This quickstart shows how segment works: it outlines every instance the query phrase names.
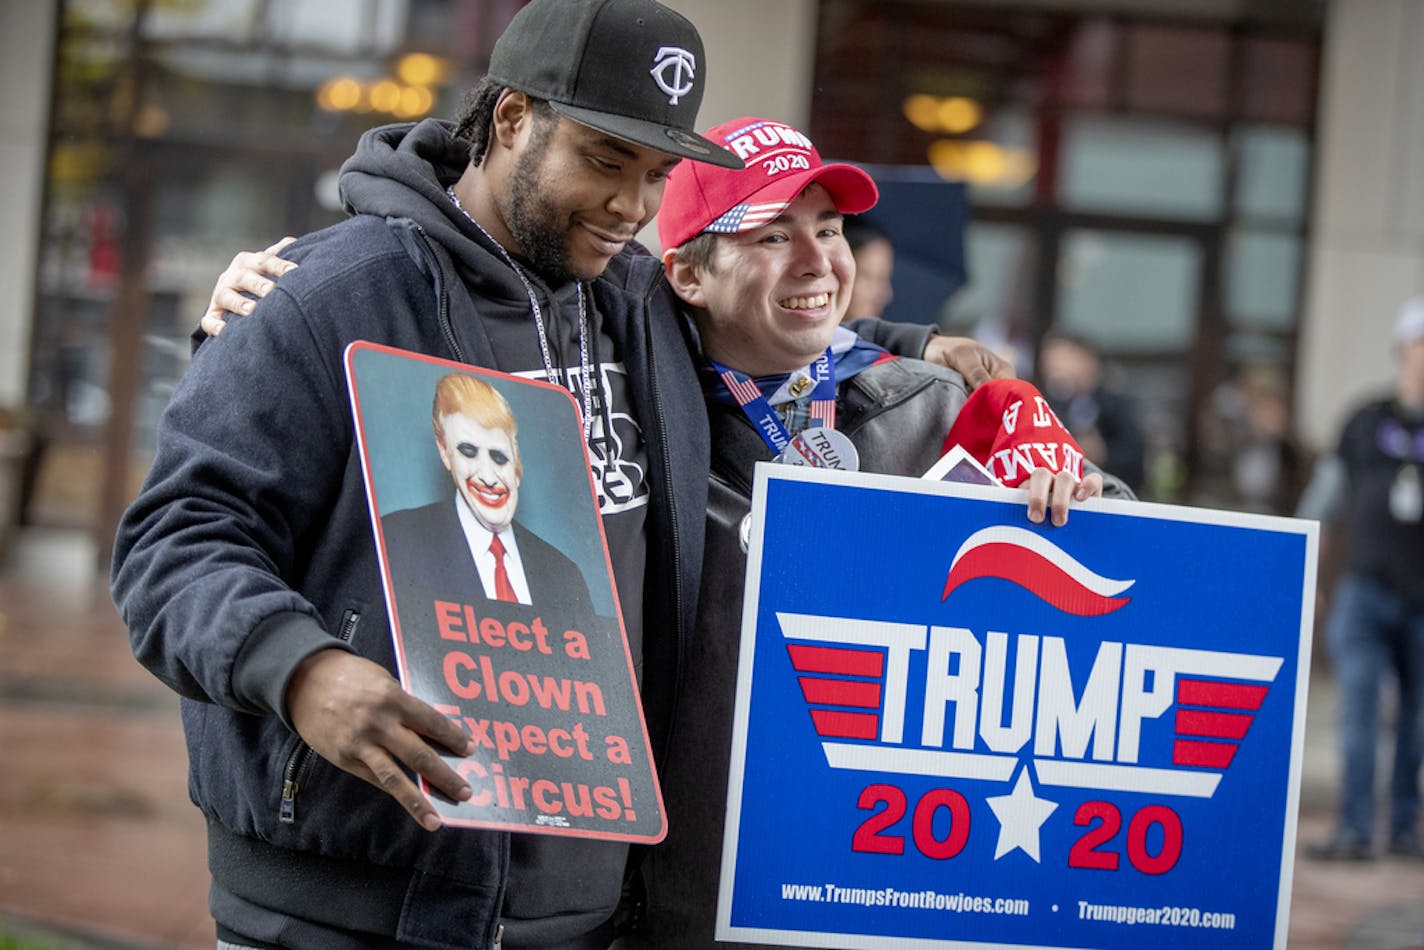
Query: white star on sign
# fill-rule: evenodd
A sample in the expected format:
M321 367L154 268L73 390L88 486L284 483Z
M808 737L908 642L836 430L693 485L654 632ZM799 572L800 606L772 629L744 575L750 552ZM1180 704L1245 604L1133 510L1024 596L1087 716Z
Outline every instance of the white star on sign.
M1042 825L1057 807L1057 803L1036 797L1026 767L1020 771L1018 779L1010 795L990 797L985 800L1001 824L994 860L997 860L1015 849L1021 849L1036 862L1040 863L1040 841L1039 832Z

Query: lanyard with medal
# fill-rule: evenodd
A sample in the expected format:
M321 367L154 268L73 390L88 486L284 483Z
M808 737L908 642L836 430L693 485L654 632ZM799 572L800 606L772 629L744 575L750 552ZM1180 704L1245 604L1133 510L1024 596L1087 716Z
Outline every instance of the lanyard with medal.
M1389 498L1389 506L1392 516L1401 523L1419 522L1424 515L1424 489L1421 485L1420 466L1424 461L1424 428L1416 429L1412 434L1396 419L1388 417L1381 422L1377 435L1378 446L1385 455L1401 463L1391 487Z
M823 355L809 367L810 380L803 376L790 384L790 394L796 398L803 396L808 385L812 385L810 426L793 437L755 381L747 375L708 358L720 381L773 453L777 463L854 471L858 469L858 453L850 439L835 428L836 392L834 361L831 349L827 348ZM750 542L751 518L749 513L740 524L741 546L746 553Z
M822 356L808 368L810 379L803 377L793 382L789 388L794 398L804 395L806 386L814 383L811 399L811 425L794 437L790 435L778 414L752 378L708 357L720 381L773 453L777 463L853 471L858 469L858 453L848 438L835 429L835 407L836 387L833 355L829 347Z

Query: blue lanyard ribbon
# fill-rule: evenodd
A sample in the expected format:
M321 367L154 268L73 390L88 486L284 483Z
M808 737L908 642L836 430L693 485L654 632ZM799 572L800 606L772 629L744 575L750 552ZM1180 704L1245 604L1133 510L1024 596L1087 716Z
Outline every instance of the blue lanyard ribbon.
M724 365L709 357L708 361L715 370L719 380L775 455L781 455L789 445L792 437L760 387L750 376ZM811 403L811 426L821 425L833 428L835 424L835 367L832 352L829 347L808 369L808 374L814 381Z

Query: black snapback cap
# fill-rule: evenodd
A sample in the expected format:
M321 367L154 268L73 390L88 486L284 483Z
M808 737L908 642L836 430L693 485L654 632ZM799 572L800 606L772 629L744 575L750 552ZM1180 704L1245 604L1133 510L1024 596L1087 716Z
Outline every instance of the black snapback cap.
M743 163L737 156L693 131L704 90L702 41L691 21L653 0L533 0L519 11L493 47L488 75L503 85L547 101L557 112L575 121L639 145L728 168L743 168Z

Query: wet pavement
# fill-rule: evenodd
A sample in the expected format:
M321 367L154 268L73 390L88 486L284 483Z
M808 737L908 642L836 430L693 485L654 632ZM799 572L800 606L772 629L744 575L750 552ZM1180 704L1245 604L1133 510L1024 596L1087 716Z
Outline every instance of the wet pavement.
M213 927L206 910L207 875L201 818L186 796L186 763L175 697L133 661L123 629L101 581L92 576L93 553L81 535L30 530L20 534L0 569L0 947L4 950L147 950L214 947ZM1300 857L1295 864L1288 946L1294 950L1424 950L1424 863L1387 859L1358 864L1319 863ZM1312 681L1298 838L1302 845L1327 835L1334 792L1333 694L1327 677Z

